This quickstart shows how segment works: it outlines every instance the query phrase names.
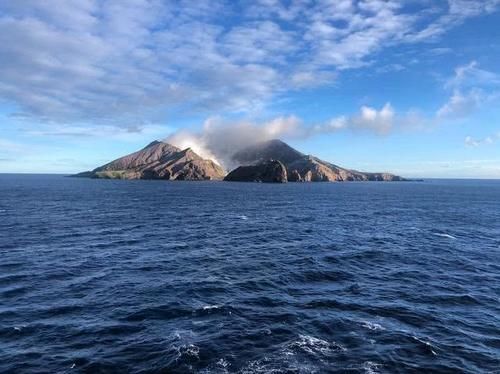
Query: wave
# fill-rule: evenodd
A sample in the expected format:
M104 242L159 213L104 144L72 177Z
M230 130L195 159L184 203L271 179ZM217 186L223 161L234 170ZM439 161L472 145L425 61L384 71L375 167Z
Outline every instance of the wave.
M449 234L443 233L433 233L433 235L440 237L451 239L458 239L454 236Z
M379 373L378 369L383 365L374 362L368 361L364 363L362 367L365 373L368 374L375 374Z
M213 310L221 308L223 306L217 305L207 305L202 307L203 310Z
M327 341L322 339L307 335L299 335L299 339L289 344L288 348L305 352L312 355L316 355L319 353L323 355L328 355L334 352L342 351L346 351L346 348L339 344L335 342L331 341Z
M363 321L362 323L362 327L366 328L373 331L381 330L385 330L386 329L382 326L380 324L367 321Z
M412 339L419 343L428 351L432 354L432 355L437 356L437 354L435 350L436 348L429 342L417 337L418 336L412 336Z

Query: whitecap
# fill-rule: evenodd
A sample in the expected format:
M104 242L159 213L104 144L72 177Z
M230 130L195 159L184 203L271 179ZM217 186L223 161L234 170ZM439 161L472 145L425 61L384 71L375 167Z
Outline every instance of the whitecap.
M15 326L12 328L16 331L20 331L28 326L24 325L21 325L19 326Z
M382 326L380 324L367 321L362 321L362 327L367 328L367 329L375 331L380 330L384 330L386 329Z
M436 236L446 238L452 239L456 239L457 238L449 234L443 233L432 233Z
M197 358L199 357L199 347L193 344L190 344L186 346L185 347L184 353L189 356Z
M225 369L229 366L230 366L230 363L226 360L223 358L222 358L217 361L217 365Z
M194 332L191 330L174 330L172 334L169 336L174 340L182 340L185 338L194 338L195 336Z
M431 343L419 338L416 336L412 336L412 338L420 343L425 345L435 357L438 354L434 351L434 347Z
M299 340L292 343L288 346L291 348L299 349L305 352L313 355L317 353L326 354L324 355L331 353L335 351L345 351L345 348L339 344L335 342L331 342L317 338L312 336L304 335L299 335Z
M199 359L199 347L193 344L186 344L188 345L183 345L176 347L177 355L176 360L180 359L184 356L191 357L197 359Z
M245 215L241 215L237 217L240 218L242 220L248 220L248 217Z
M0 209L0 213L3 213L7 211L4 209Z
M380 372L377 369L382 365L374 362L368 361L363 364L363 368L366 374L376 374Z
M218 309L222 306L218 305L207 305L205 306L201 309L206 310Z

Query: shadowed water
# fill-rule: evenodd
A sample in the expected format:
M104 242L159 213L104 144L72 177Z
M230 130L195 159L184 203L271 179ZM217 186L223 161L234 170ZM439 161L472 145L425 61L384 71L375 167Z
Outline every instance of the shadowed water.
M211 182L121 181L76 179L54 176L0 175L0 372L39 373L128 373L196 372L207 373L297 373L494 372L500 368L500 181L431 181L420 183L330 183L277 185Z

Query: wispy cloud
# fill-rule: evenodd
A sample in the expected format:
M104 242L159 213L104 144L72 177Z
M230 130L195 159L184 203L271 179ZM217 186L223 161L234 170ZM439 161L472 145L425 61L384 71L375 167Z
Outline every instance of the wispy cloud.
M467 136L464 141L465 145L468 147L478 147L484 145L490 145L500 141L500 132L497 133L483 138L475 138L471 136Z
M436 17L434 21L429 23L421 29L416 31L407 39L414 42L419 41L427 41L436 39L452 28L463 23L466 19L484 14L488 14L494 12L500 4L500 0L484 0L480 1L470 0L449 0L446 2L437 2L432 8L428 9L428 13L430 13Z
M463 93L459 90L455 90L452 95L449 99L442 107L438 109L437 114L437 118L459 118L464 117L470 114L476 110L484 100L483 93L479 90L473 90Z
M500 75L480 68L478 62L474 60L468 64L459 66L455 69L455 74L446 82L445 87L455 89L473 88L478 86L483 87L489 87L496 88L500 87Z
M453 91L448 100L437 112L437 118L458 118L465 117L472 113L486 103L494 100L498 98L500 93L500 75L480 68L476 60L467 64L456 68L453 76L447 80L444 87L448 90Z
M118 127L109 125L93 126L73 125L64 123L62 124L54 123L56 124L44 124L35 129L26 128L24 131L25 134L35 137L58 137L81 138L102 138L111 140L132 141L136 141L139 137L146 138L152 138L163 137L167 134L173 131L169 127L157 124L147 124L133 125Z
M368 65L373 56L382 49L399 44L417 42L440 35L466 19L496 10L499 2L495 0L450 0L447 7L437 7L431 15L425 6L409 11L404 2L395 0L289 1L262 0L253 2L129 0L113 1L75 0L53 3L40 0L0 2L0 97L20 107L24 113L42 120L63 123L79 121L103 125L128 123L152 118L172 108L180 108L184 110L248 112L261 108L274 97L292 90L332 83L342 71Z
M27 147L23 144L16 142L11 141L7 139L4 139L0 138L0 154L4 154L8 153L10 154L17 153L21 153L27 150Z

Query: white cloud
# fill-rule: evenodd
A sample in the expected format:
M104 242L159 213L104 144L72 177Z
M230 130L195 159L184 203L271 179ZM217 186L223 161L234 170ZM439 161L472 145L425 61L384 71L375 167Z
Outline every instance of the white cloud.
M464 141L466 146L472 147L476 147L480 145L480 142L476 140L470 136L467 136Z
M395 115L394 111L390 103L387 103L383 108L378 111L375 109L370 107L364 106L361 109L361 113L357 116L352 119L352 122L355 127L365 129L369 129L381 133L386 133L390 131L393 125L393 122Z
M476 147L484 145L490 145L495 143L499 141L500 139L500 132L497 133L483 138L474 138L470 136L467 136L464 141L465 145L468 147Z
M456 68L453 76L447 80L444 87L448 90L452 90L452 93L447 102L438 110L436 114L438 118L458 118L465 117L472 113L486 103L493 101L500 95L500 75L480 68L477 61L473 61L468 64L460 66Z
M218 118L210 118L206 120L201 131L190 131L182 130L167 137L167 141L181 148L185 148L189 147L202 156L214 160L225 167L229 170L233 167L231 157L235 151L251 144L277 138L302 136L304 131L301 121L296 116L289 116L287 117L279 117L260 124L247 121L234 123L226 122Z
M382 135L390 133L394 128L395 124L403 126L411 124L415 121L420 121L413 113L406 113L398 116L394 109L390 103L386 103L382 108L378 109L367 106L362 106L357 114L349 116L342 116L334 118L324 124L314 126L314 133L325 133L348 129L353 130L367 131Z
M459 118L464 117L475 111L481 104L483 100L483 96L481 92L477 90L472 90L465 94L461 93L459 90L455 90L453 94L449 99L442 107L438 109L437 114L437 118Z
M0 2L0 98L21 108L23 112L39 119L61 123L76 122L98 123L103 126L116 125L156 118L167 110L180 107L185 110L249 112L261 108L276 95L292 90L332 83L340 71L367 65L378 51L389 46L421 40L426 35L438 35L467 18L495 11L500 2L493 0L450 0L448 7L439 9L437 21L424 10L409 12L404 1L392 0L287 1L265 0L252 2L133 0L74 0L60 1L27 0Z
M194 131L180 130L167 137L167 141L181 148L190 147L203 157L212 159L229 169L233 166L231 158L235 151L255 143L272 139L302 139L323 134L334 133L341 131L363 131L380 135L386 135L395 129L396 122L399 128L412 126L423 120L417 114L410 112L398 115L389 102L379 109L362 105L358 113L350 116L345 115L333 118L323 123L313 124L306 124L301 119L294 116L279 117L260 123L250 121L234 122L228 122L216 117L207 119L200 131Z
M446 82L445 87L454 89L459 88L468 88L481 86L482 87L500 87L500 75L480 68L478 62L474 60L468 64L456 67L454 76Z
M172 132L173 130L163 125L149 123L147 124L138 124L118 127L110 125L90 126L52 123L54 124L42 124L38 129L26 129L25 134L37 137L59 137L82 138L103 138L111 140L128 141L136 142L142 137L146 142L150 139L161 138Z
M500 4L500 0L482 0L478 1L474 0L448 0L447 4L443 7L443 3L439 3L429 10L433 13L437 13L438 17L435 21L430 23L423 28L410 34L407 39L412 42L433 40L442 35L452 28L463 23L466 19L484 14L495 12Z

